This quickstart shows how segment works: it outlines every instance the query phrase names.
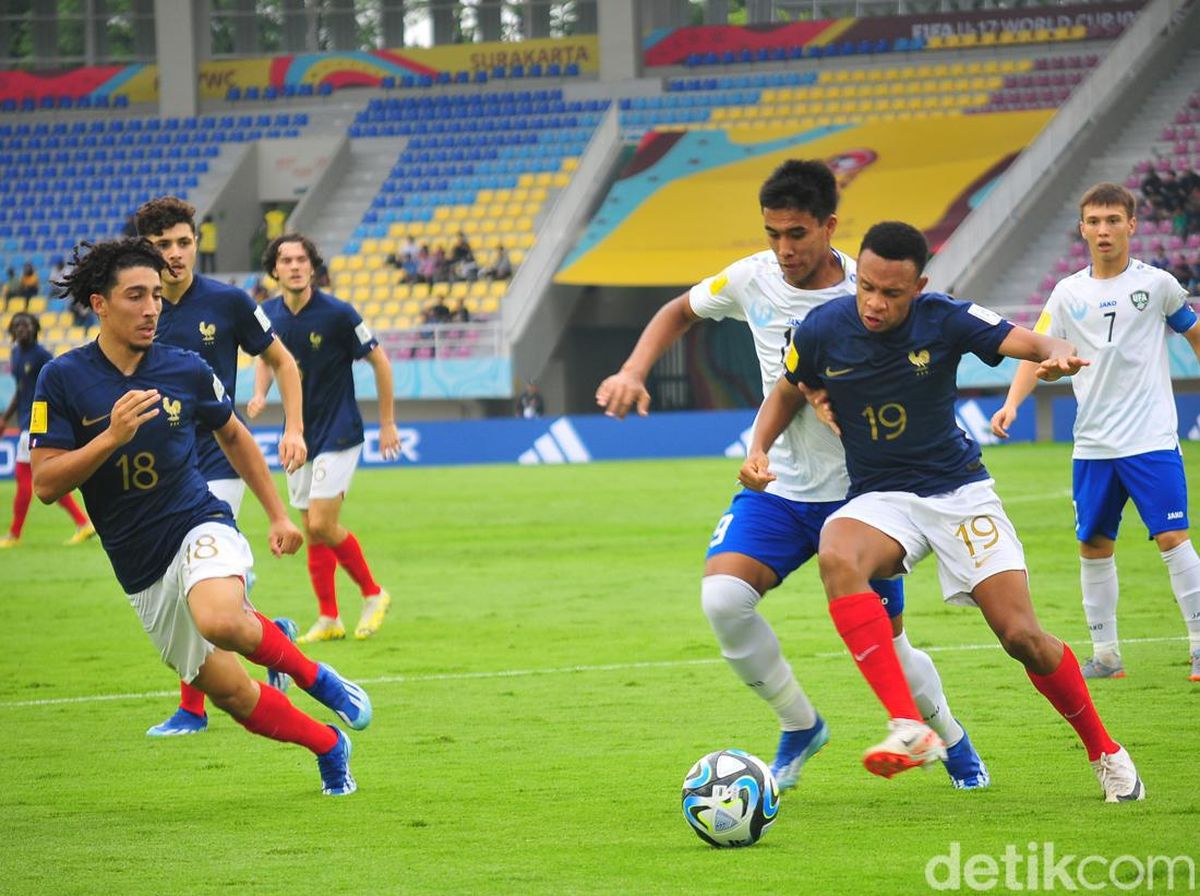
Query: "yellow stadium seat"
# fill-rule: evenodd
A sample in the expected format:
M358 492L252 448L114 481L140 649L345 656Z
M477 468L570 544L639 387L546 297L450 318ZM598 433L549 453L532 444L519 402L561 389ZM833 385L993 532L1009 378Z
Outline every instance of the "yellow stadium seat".
M364 265L366 269L373 272L383 267L385 263L385 257L382 253L377 252L364 256Z
M412 224L394 223L388 226L388 237L395 239L403 239L411 230Z
M549 187L553 185L553 178L551 173L547 172L539 172L535 177L535 182L537 186L545 187Z
M492 201L490 202L501 205L512 201L513 190L506 188L501 188L494 191Z
M520 248L514 248L509 254L510 259L514 267L520 265L525 260L525 251Z
M50 343L63 342L67 337L67 328L63 326L54 326L45 330L42 338L45 342ZM7 343L4 347L8 348Z
M331 278L335 291L340 292L344 291L351 285L352 279L352 275L348 273L344 272L333 276Z
M27 301L25 310L29 313L39 315L44 313L47 308L47 300L45 296L34 296Z
M464 298L468 295L470 283L464 281L457 281L451 285L449 295L452 298Z
M960 35L960 40L959 44L961 48L972 48L977 46L979 42L979 36L973 32Z
M401 309L401 313L406 316L415 316L421 314L421 306L418 301L410 299L403 303Z
M929 37L926 43L926 47L931 50L942 49L945 45L945 39L939 35L934 35Z
M996 45L998 41L997 33L993 32L986 32L979 36L978 45L981 47L991 47Z
M998 43L1002 45L1009 45L1015 43L1017 39L1016 36L1016 32L1007 30L1001 32L999 36Z
M485 205L491 203L493 200L493 189L480 189L476 196L476 201L478 204Z
M527 249L533 246L536 238L533 232L518 234L513 241L515 247Z
M360 247L360 252L365 255L370 255L378 252L378 240L371 238L362 240Z
M529 200L535 202L544 203L548 196L548 190L544 187L537 187L529 190Z
M372 300L364 303L361 309L361 313L365 316L376 316L380 314L382 303L376 300Z
M472 296L464 300L465 307L473 314L480 312L481 299Z
M518 233L528 233L533 231L533 222L532 218L526 217L520 217L515 220L515 227Z
M382 302L390 299L394 292L395 287L390 284L374 285L371 294L371 300L374 302Z
M365 270L361 270L354 273L352 281L352 286L355 288L366 287L370 285L371 272Z
M329 270L331 274L335 274L347 269L347 257L342 255L337 255L330 259L329 266Z
M459 221L469 217L471 210L469 206L461 205L456 205L451 207L451 218L456 221Z
M478 280L470 284L469 295L475 297L481 297L487 294L489 285L487 281L483 280Z
M1041 28L1043 29L1038 29L1033 32L1031 39L1034 42L1042 43L1051 41L1053 38L1053 32L1049 29Z
M943 47L947 49L953 49L961 46L961 36L957 34L952 34L945 37Z
M1087 37L1087 26L1081 24L1070 27L1068 35L1068 39L1073 40L1081 40Z
M398 283L394 286L391 299L401 301L406 300L410 297L412 290L412 285L408 283Z
M518 186L523 187L530 187L535 185L535 178L533 174L527 173L520 175L518 179Z
M347 269L351 271L359 271L365 269L365 261L361 255L354 255L347 258Z
M561 172L554 173L551 178L551 185L556 188L564 188L570 184L570 174L564 171L559 171Z
M489 296L481 301L478 309L480 314L496 314L499 310L499 299L503 296L503 291L499 295ZM502 286L506 284L501 283Z
M435 221L443 221L449 219L451 216L451 212L450 207L444 206L440 206L435 208L433 217Z
M387 285L391 282L393 272L391 268L380 267L371 271L371 278L370 282L372 286Z
M461 223L461 229L463 233L469 236L473 236L479 232L480 228L480 222L474 213Z

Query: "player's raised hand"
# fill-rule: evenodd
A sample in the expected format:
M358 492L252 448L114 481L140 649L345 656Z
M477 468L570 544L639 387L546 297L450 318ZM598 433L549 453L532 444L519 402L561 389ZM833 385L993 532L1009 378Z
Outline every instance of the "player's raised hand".
M836 436L841 437L840 428L837 424L829 398L828 393L825 389L812 389L800 383L798 387L814 410L819 421L830 428Z
M116 441L118 446L127 444L134 436L141 425L161 413L159 408L160 394L155 388L149 390L130 390L120 397L113 405L108 430Z
M400 440L398 430L394 422L380 423L379 438L380 451L385 460L394 461L400 457Z
M287 554L295 554L304 543L304 535L291 520L286 516L271 522L268 534L269 547L273 555L277 557Z
M738 479L741 484L747 488L759 492L763 491L769 482L773 481L777 478L769 469L769 458L765 453L751 450L739 471Z
M1090 362L1079 358L1073 354L1064 356L1050 358L1040 363L1037 370L1037 378L1045 382L1054 382L1064 376L1072 376L1085 366L1090 366Z
M257 395L253 395L248 401L246 406L247 416L252 419L258 416L266 406L266 399Z
M288 473L292 473L304 466L307 458L307 448L303 436L285 429L277 446L277 452L281 464ZM247 409L249 414L249 403Z
M638 377L625 371L619 371L602 381L596 392L596 404L603 409L607 416L623 419L634 406L640 416L648 416L651 398L642 380Z
M1018 413L1017 409L1004 404L992 417L990 423L992 433L998 437L1005 439L1009 437L1009 429L1017 417Z

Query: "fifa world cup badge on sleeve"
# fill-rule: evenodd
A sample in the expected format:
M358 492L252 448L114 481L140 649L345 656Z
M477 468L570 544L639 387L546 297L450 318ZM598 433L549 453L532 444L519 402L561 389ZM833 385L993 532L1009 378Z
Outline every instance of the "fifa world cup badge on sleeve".
M32 403L30 430L30 434L46 434L48 427L48 407L46 401L36 401Z

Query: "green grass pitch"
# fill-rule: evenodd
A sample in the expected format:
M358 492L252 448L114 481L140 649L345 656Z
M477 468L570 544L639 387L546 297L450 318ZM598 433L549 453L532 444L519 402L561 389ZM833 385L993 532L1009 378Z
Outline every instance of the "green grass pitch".
M926 864L956 848L963 862L974 856L978 884L1011 846L1020 862L1007 884L1002 863L992 892L1067 889L1059 877L1047 889L1034 853L1100 857L1088 869L1100 892L1148 891L1136 875L1152 856L1200 858L1194 743L1200 730L1200 685L1187 682L1187 640L1164 568L1131 507L1118 551L1126 680L1095 682L1092 691L1110 730L1133 752L1149 791L1144 804L1106 805L1076 737L1002 652L976 612L941 604L930 560L909 580L907 623L913 642L932 649L953 708L990 766L994 785L985 792L955 792L940 768L885 781L866 774L858 758L884 732L884 714L840 646L813 567L804 568L763 602L799 678L831 726L832 742L810 765L762 842L747 850L710 850L687 828L679 808L680 783L692 762L707 751L736 746L771 760L777 734L769 708L747 693L721 661L699 605L698 582L709 532L735 489L737 461L717 459L535 467L481 467L359 472L344 515L396 603L377 638L319 645L309 653L368 686L376 721L353 739L358 793L342 800L321 797L315 762L305 750L256 738L217 712L201 736L151 741L143 732L174 709L178 684L142 632L97 543L67 549L70 521L59 508L34 505L21 546L0 554L4 649L0 651L0 729L5 750L0 795L0 893L626 894L733 893L887 894L929 892ZM1028 552L1035 605L1045 625L1088 656L1069 494L1069 448L1061 445L989 448L986 458ZM265 551L263 514L248 496L242 522L258 557L255 603L267 615L291 615L305 628L316 615L303 556L275 560ZM357 620L359 597L339 571L339 595L348 625ZM0 519L8 520L14 486L0 483ZM295 690L295 702L325 719L327 712Z

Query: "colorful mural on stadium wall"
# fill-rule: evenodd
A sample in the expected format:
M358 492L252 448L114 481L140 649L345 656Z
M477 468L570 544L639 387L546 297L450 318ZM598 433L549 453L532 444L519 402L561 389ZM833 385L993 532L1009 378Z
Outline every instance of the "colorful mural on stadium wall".
M588 225L582 239L564 261L556 278L559 283L619 286L683 286L717 272L734 259L767 247L755 198L762 180L781 162L794 157L826 159L836 171L843 191L834 243L844 251L855 252L865 230L878 220L903 218L923 230L936 249L990 189L997 178L1053 115L1052 110L1030 111L827 126L798 132L783 129L652 132L646 138Z
M1144 4L1141 0L1122 2L1103 2L1036 8L993 9L970 12L940 13L906 16L884 16L807 21L749 26L727 26L711 25L664 29L652 33L644 42L644 64L648 66L681 65L694 55L754 52L771 49L869 43L941 36L1059 28L1079 25L1112 35L1129 24Z
M198 73L199 96L206 99L224 98L231 87L283 90L287 86L330 84L334 89L351 86L378 86L384 77L399 79L407 75L436 77L440 73L492 73L496 67L533 66L577 66L581 75L598 72L597 38L593 35L557 39L530 39L517 43L497 42L392 50L300 54L201 63ZM0 100L67 96L71 98L126 95L131 103L157 101L157 65L86 67L48 76L9 71L0 81Z

